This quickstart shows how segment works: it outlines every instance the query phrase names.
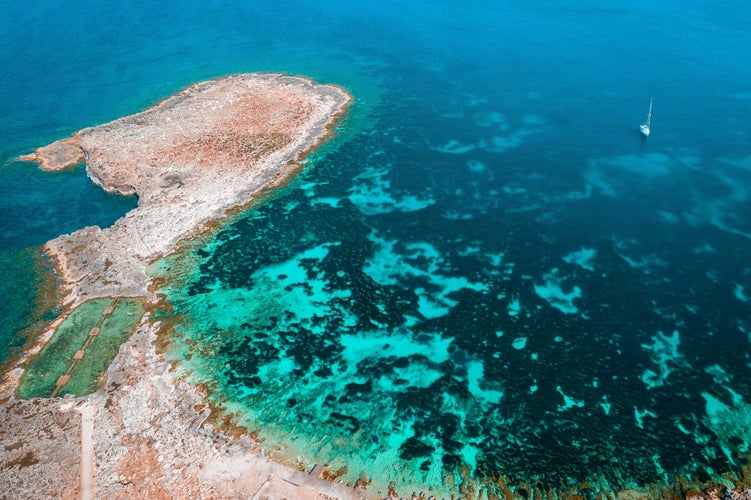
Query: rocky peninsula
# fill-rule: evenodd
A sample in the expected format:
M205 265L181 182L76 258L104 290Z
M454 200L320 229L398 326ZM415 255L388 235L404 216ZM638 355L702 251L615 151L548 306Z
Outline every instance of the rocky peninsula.
M173 252L179 242L223 217L228 210L247 205L261 191L280 184L300 167L296 162L328 136L329 128L348 105L350 96L335 86L317 85L306 79L277 75L235 75L195 84L142 112L75 133L72 137L50 144L20 159L38 162L43 170L60 170L85 162L88 177L108 192L138 196L138 206L109 228L89 227L55 239L45 244L45 251L56 258L63 280L68 304L73 306L91 298L107 296L150 296L146 266L157 258Z
M138 196L138 206L108 228L88 227L48 242L42 250L54 260L60 279L62 312L21 359L7 367L0 389L0 491L12 498L355 498L384 495L325 480L327 469L301 470L269 460L248 434L218 431L202 390L176 378L154 344L163 325L154 318L152 306L158 302L146 271L148 264L177 250L179 243L222 222L228 214L253 202L262 192L282 184L301 168L298 162L327 138L332 127L350 105L351 97L339 87L317 84L307 79L274 74L241 74L194 84L145 111L81 131L21 158L48 170L66 169L84 162L90 179L109 192ZM76 374L75 367L88 363L93 348L125 299L144 304L130 324L135 325L100 380L100 388L89 395L24 399L18 397L19 381L49 341L82 304L112 300L73 357L67 370L59 374L53 394L57 394ZM66 329L75 335L77 322Z

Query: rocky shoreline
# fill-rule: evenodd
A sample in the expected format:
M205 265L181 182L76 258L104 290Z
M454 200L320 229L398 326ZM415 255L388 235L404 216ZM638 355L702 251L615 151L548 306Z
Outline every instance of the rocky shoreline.
M105 297L139 297L149 308L159 303L146 270L150 263L177 250L180 242L212 227L233 211L251 204L261 192L282 184L301 167L296 162L323 142L351 103L351 97L339 87L317 84L307 79L276 74L241 74L195 84L142 112L80 131L22 158L48 170L66 169L85 161L88 176L106 191L138 196L138 206L109 228L88 227L48 242L42 250L55 261L61 280L63 313L4 375L0 391L0 415L4 421L0 439L0 491L14 498L363 498L366 493L272 461L262 455L260 446L243 433L231 437L212 426L209 407L201 390L177 379L154 345L161 325L147 311L110 366L103 387L89 396L20 400L13 396L24 367L76 307L90 299Z
M345 110L351 99L347 93L336 87L316 84L306 79L280 75L250 74L198 83L144 111L95 127L83 129L72 136L44 147L19 159L39 162L41 169L60 170L85 162L88 176L108 192L138 196L138 206L108 228L88 227L50 241L43 250L55 259L62 277L67 304L73 306L91 298L110 296L142 296L154 299L148 289L150 281L145 270L149 263L174 251L179 242L205 229L207 225L223 218L227 211L249 204L259 192L282 183L300 167L295 162L326 138L331 126Z

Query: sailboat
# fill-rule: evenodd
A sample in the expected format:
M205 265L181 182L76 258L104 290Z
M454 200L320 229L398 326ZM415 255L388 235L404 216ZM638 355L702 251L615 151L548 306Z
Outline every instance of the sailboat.
M647 137L650 135L650 127L652 108L652 98L650 98L650 103L648 115L646 122L640 125L640 130L641 134Z

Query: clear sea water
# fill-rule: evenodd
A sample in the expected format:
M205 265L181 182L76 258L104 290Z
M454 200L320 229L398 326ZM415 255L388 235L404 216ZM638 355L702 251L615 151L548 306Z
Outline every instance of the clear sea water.
M8 355L24 340L17 334L53 312L35 307L45 269L34 256L43 241L90 224L110 225L136 202L103 194L87 181L82 169L50 175L14 158L79 129L141 110L192 82L237 72L278 70L344 86L357 98L337 141L313 158L308 169L287 188L183 254L156 264L175 325L169 354L189 376L210 386L215 400L263 438L267 449L308 466L327 463L350 483L364 475L381 489L392 480L404 495L415 485L443 492L488 488L492 478L533 489L611 489L661 484L672 489L678 476L698 484L726 473L740 474L751 447L751 117L751 16L744 2L649 1L579 2L187 2L0 2L0 242L1 340ZM638 135L650 101L654 97L651 138Z

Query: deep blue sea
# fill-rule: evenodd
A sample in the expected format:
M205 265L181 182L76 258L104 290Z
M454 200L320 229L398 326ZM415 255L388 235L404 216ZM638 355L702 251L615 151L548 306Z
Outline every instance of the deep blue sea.
M283 191L183 254L158 263L175 324L169 356L260 436L270 451L308 466L327 463L350 483L363 476L381 488L392 480L404 495L414 484L446 493L497 488L499 476L519 494L572 487L581 494L656 484L673 489L676 476L701 485L726 473L740 475L751 449L751 46L751 17L745 2L652 1L286 2L225 2L0 2L0 295L0 338L7 356L23 342L22 331L55 313L39 306L46 268L37 251L46 240L91 224L106 226L135 206L136 201L103 194L88 181L82 167L66 173L44 173L15 157L81 129L139 111L195 81L240 72L274 70L344 86L357 99L336 140L313 158L308 169ZM638 134L652 98L654 102L649 139Z

